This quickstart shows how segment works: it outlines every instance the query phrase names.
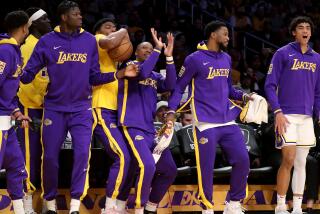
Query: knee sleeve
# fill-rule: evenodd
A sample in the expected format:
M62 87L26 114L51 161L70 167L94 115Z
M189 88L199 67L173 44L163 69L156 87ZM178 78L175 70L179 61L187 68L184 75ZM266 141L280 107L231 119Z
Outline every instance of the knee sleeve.
M292 188L293 194L303 194L304 190L305 183L306 177L306 159L309 152L309 148L297 147L296 150L296 156L294 162L294 167L292 179Z

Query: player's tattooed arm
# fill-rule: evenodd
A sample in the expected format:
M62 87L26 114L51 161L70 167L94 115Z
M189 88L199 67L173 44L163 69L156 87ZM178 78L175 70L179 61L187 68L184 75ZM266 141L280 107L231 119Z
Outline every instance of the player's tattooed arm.
M116 47L120 44L122 40L126 38L129 42L130 40L127 29L121 28L121 29L108 35L109 36L102 37L104 38L99 39L99 47L101 47L103 49L110 50Z

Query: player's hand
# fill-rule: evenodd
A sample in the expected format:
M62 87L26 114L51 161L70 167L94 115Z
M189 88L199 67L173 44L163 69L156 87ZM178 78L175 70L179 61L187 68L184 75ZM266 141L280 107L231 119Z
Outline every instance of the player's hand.
M162 39L160 36L158 39L157 35L157 31L153 28L151 28L151 32L153 40L155 44L155 48L159 49L160 51L164 46L164 45L162 41Z
M139 71L139 66L135 64L130 64L132 65L128 65L125 69L124 72L124 76L126 77L133 78L131 77L136 77L138 75Z
M278 112L275 116L275 128L280 135L283 135L287 130L287 126L290 124L288 120L282 112Z
M166 44L168 45L164 44L164 53L166 57L171 57L173 52L174 41L174 37L172 33L170 31L167 35L167 40L168 44Z
M171 122L173 122L173 124L175 120L175 116L174 112L167 112L165 115L165 121L166 123Z
M21 128L28 128L29 126L29 122L33 121L30 118L30 117L24 115L19 111L18 111L13 114L15 115L12 115L12 119L15 120L23 121L21 123Z

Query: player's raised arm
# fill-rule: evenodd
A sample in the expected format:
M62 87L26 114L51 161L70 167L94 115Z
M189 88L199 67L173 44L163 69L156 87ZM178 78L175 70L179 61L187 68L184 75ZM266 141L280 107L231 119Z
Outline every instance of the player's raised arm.
M141 60L145 61L139 66L139 74L138 78L141 79L145 79L149 77L159 58L159 56L164 45L162 42L162 38L157 36L157 31L153 28L151 28L151 33L155 46L152 50L152 46L149 42L145 42L141 43L137 46L136 55L140 55L140 59L137 60ZM146 52L141 54L137 53L138 52Z
M176 72L175 65L173 59L173 55L172 57L174 42L174 38L173 34L169 32L168 34L167 32L167 37L168 45L165 45L164 43L164 53L166 57L166 77L165 79L161 79L159 83L158 89L160 92L163 91L173 90L175 86L176 82Z

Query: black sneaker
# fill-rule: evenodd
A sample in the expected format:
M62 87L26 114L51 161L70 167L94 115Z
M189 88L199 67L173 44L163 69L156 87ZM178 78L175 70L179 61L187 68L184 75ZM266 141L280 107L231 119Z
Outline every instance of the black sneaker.
M317 214L320 213L315 210L311 208L307 208L305 212L305 214Z
M69 214L79 214L79 211L74 211Z
M48 214L57 214L57 212L55 211L49 210L45 213Z
M157 214L157 212L156 211L152 211L144 210L144 214Z

